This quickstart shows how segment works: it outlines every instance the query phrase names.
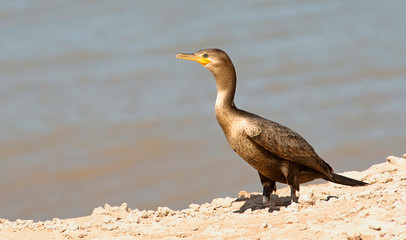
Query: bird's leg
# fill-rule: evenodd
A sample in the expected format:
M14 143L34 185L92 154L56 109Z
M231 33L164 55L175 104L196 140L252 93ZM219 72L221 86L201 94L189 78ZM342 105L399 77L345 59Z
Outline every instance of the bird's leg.
M296 188L292 185L288 185L290 186L291 194L291 203L298 203L298 199L296 195Z
M299 173L298 168L294 165L290 163L288 165L288 171L284 170L288 173L285 174L286 181L287 183L290 187L291 192L291 196L290 203L298 203L298 199L296 195L296 191L299 191L300 186L298 182L297 177Z
M275 181L272 180L266 177L259 172L258 171L263 188L263 203L269 203L270 199L270 196L273 191L276 191L276 185Z

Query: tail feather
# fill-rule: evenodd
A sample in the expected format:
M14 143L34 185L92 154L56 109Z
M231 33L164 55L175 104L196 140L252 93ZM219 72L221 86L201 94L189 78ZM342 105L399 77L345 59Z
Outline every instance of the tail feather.
M335 183L351 186L361 186L368 185L368 183L361 181L346 177L335 173L331 173L332 176L332 180L328 178L323 178L326 180L331 181Z

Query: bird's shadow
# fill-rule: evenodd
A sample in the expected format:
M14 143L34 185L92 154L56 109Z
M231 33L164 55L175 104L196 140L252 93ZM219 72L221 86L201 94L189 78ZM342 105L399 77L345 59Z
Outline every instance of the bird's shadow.
M241 201L245 201L245 203L237 210L233 212L238 213L243 213L250 208L253 212L255 210L269 208L268 212L279 211L281 207L286 207L291 204L290 203L290 198L289 196L281 197L275 194L271 194L271 197L269 202L267 203L263 203L261 194L251 194L248 198L244 196L242 196L236 199L235 202Z
M286 207L291 204L289 196L279 197L279 196L275 194L271 194L271 197L269 202L267 203L263 203L261 194L252 194L248 197L242 196L238 198L233 202L237 202L244 201L246 202L237 210L233 212L236 213L244 213L246 210L251 209L252 211L260 209L264 209L269 208L268 212L279 211L282 207ZM330 195L325 198L320 200L328 201L333 198L337 199L339 197Z

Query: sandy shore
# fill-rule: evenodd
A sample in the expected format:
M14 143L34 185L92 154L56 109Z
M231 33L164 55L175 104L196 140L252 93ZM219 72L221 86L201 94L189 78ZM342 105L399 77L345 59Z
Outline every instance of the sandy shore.
M277 190L277 195L272 195L272 202L277 204L265 206L261 204L261 193L247 193L242 191L237 198L219 198L201 205L191 204L188 209L174 211L166 207L160 207L156 210L143 211L130 209L125 202L120 207L112 207L107 204L103 207L95 208L92 214L88 216L69 219L55 219L43 222L34 222L30 220L17 220L13 222L6 219L0 219L0 239L106 239L122 239L126 240L137 239L295 239L406 239L406 153L402 158L391 156L387 158L387 162L375 165L362 172L347 172L343 175L367 181L371 185L360 187L350 187L329 183L305 186L301 187L299 204L288 205L289 189L285 188Z

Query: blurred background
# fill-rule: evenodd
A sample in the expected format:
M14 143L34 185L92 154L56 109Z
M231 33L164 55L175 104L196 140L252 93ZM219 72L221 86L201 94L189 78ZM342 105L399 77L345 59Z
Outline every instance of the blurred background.
M0 8L0 218L41 220L89 215L94 208L105 204L118 205L126 201L131 208L156 209L158 205L180 210L192 203L204 203L216 197L236 196L240 190L262 191L257 173L232 151L215 119L214 108L216 93L215 82L210 72L197 63L175 59L177 52L193 52L203 48L218 47L228 52L237 69L238 83L235 103L238 107L284 124L301 134L337 172L366 169L373 164L383 162L388 155L400 155L406 152L406 1L352 0L274 1L222 1L214 0L200 1L68 0L1 0Z

